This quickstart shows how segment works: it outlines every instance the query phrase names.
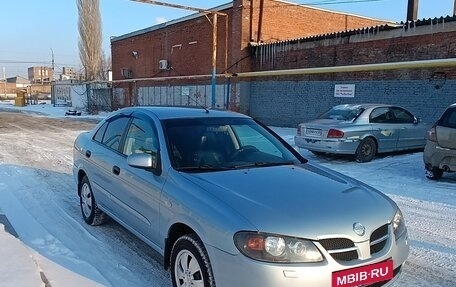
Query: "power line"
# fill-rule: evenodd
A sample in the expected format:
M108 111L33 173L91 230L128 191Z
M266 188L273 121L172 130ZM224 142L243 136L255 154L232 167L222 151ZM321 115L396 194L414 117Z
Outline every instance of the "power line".
M52 62L48 61L26 61L8 60L0 60L0 63L11 64L49 64Z

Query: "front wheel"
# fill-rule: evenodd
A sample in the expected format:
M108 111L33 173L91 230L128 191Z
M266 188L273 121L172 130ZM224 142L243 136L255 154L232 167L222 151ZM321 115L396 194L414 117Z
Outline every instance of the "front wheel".
M437 167L434 167L430 170L426 170L426 176L428 179L435 180L440 180L443 175L443 170Z
M375 141L371 138L364 138L360 143L356 151L355 155L355 159L356 161L361 163L363 162L367 162L371 161L374 157L377 151L377 146Z
M171 273L173 285L175 287L192 287L196 286L201 287L215 287L214 276L213 278L212 270L207 252L203 245L202 241L195 235L184 235L177 240L174 245L171 252Z

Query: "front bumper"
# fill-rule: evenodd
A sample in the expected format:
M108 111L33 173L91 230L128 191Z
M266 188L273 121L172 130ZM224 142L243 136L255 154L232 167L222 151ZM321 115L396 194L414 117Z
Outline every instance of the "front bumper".
M331 139L313 138L301 136L295 136L295 144L300 148L308 149L308 150L321 152L341 154L355 154L359 144L359 139Z
M332 273L338 271L367 265L384 261L392 258L394 266L394 278L388 282L381 286L388 286L396 280L401 272L401 269L409 254L409 245L407 231L397 241L393 239L388 249L379 256L374 259L372 258L361 262L356 259L356 263L346 262L343 265L335 260L328 254L322 251L326 259L322 262L318 263L296 264L276 264L257 261L248 258L241 254L231 255L209 245L207 249L210 257L215 279L218 287L249 287L253 286L272 287L301 287L305 286L326 287L337 287L332 285Z

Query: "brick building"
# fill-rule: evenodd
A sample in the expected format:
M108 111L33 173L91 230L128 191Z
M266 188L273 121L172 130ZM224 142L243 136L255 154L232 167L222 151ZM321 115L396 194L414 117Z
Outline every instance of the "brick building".
M300 122L312 119L333 105L348 103L364 103L368 102L397 104L406 107L427 122L433 122L449 104L456 103L456 41L456 17L444 17L403 24L397 27L385 26L371 27L344 32L307 37L285 41L252 46L253 71L274 71L329 67L349 68L353 65L361 65L362 70L336 73L330 72L313 74L285 75L253 78L243 81L243 111L269 124L278 125L295 126ZM355 85L355 96L351 98L335 97L335 87L340 84ZM368 70L374 65L385 65L384 69ZM404 62L410 64L404 68Z
M279 0L233 0L235 1L212 9L226 14L227 16L218 16L217 35L217 73L250 71L250 58L249 47L250 42L261 43L268 43L293 38L353 29L388 23L384 21L305 6ZM178 76L209 75L212 70L213 27L209 20L213 21L213 15L194 14L183 18L157 25L121 36L112 38L111 42L113 79L161 77ZM264 3L261 10L260 2Z
M28 77L29 81L33 84L42 84L46 83L48 84L52 82L53 81L54 73L53 69L49 67L40 66L36 66L34 67L29 67L28 70Z
M228 14L226 23L223 16L218 17L217 74L232 73L238 76L231 78L218 77L216 107L225 105L257 118L270 125L293 126L300 122L311 119L335 104L369 102L398 104L411 110L426 121L432 122L448 104L455 102L456 78L455 64L456 58L456 18L452 17L416 21L405 23L395 23L313 8L277 0L265 0L261 10L259 1L236 0L213 9ZM138 97L127 104L153 105L157 104L186 105L195 102L209 104L212 49L212 27L208 19L212 19L212 15L196 14L112 39L113 80L126 79L127 83L119 83L123 98ZM335 97L335 87L342 84L349 84L357 88L353 98ZM333 72L331 67L345 67L358 64L366 70ZM326 72L316 74L294 73L297 69L326 68ZM248 72L280 71L285 73L264 77L252 76ZM392 62L394 68L367 70L368 65L384 65ZM421 61L441 60L438 65L419 66ZM403 67L400 62L412 62L414 67ZM204 80L196 75L207 75ZM145 78L153 81L141 81Z

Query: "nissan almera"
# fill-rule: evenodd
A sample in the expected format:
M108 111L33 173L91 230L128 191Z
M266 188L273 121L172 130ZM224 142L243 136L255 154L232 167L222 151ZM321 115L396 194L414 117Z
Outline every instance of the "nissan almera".
M326 287L387 286L398 277L409 253L408 235L403 216L397 205L383 193L356 180L308 161L269 129L247 116L235 113L197 108L145 107L131 107L114 112L91 131L78 136L74 145L74 172L83 218L89 225L99 225L111 217L147 243L161 255L164 268L170 269L173 286L230 287L254 286L271 287Z

